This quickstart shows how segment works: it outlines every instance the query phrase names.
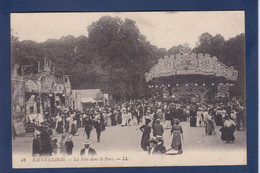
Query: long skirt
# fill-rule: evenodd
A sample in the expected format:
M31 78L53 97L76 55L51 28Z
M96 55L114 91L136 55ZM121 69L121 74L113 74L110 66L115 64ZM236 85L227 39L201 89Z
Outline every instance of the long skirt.
M119 115L117 117L117 124L121 124L122 122L122 117L123 116Z
M72 124L71 127L71 134L74 135L76 134L78 130L76 125L74 124Z
M58 122L58 124L56 130L57 133L63 133L63 126L62 122Z
M178 154L181 154L183 152L182 149L181 133L179 132L173 132L173 137L171 146L173 149L178 151Z
M69 128L70 124L69 126L70 122L66 121L65 124L65 132L68 132L70 127Z
M235 139L234 135L235 127L233 124L232 126L228 127L224 127L219 130L222 132L221 137L222 140L227 141L234 141Z
M107 117L107 126L111 126L112 122L111 124L111 117Z
M223 124L222 115L218 114L217 114L215 119L217 127L218 126L222 126Z
M127 124L127 117L126 116L122 116L122 121L121 125L124 126L128 125Z
M143 133L141 141L141 148L146 151L147 151L147 147L149 147L149 143L150 135L148 134Z
M214 123L211 121L206 121L205 124L205 133L208 135L212 135L212 134L214 130Z
M116 118L115 116L111 116L111 125L113 126L117 125Z
M192 127L196 127L196 117L195 116L191 116L190 121L190 126Z

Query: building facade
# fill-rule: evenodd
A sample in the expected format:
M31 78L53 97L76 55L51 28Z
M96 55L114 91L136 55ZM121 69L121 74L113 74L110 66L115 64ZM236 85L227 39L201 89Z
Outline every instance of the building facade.
M14 66L12 70L11 77L12 106L12 120L15 122L20 122L26 119L26 123L28 120L28 116L34 115L40 117L41 121L44 119L44 112L48 111L49 115L53 115L57 107L61 106L72 107L72 103L71 88L70 81L68 76L64 75L60 78L55 74L53 66L52 67L51 62L46 59L42 68L39 62L38 67L38 73L34 74L24 75L26 74L19 75L18 72L19 68L23 68L16 64Z

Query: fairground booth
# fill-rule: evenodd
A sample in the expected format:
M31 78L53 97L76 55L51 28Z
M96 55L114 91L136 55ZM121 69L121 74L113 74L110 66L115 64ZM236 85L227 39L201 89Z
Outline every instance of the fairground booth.
M57 76L51 62L45 59L43 67L38 63L38 70L37 74L26 74L18 75L18 68L25 68L16 64L13 69L11 81L12 85L12 121L17 133L22 133L23 129L23 125L26 131L33 131L34 125L42 123L45 119L50 117L54 115L57 110L63 107L71 107L72 105L71 87L69 77L65 75L61 77Z
M150 92L153 97L157 97L162 99L166 101L169 100L173 100L181 104L200 103L225 102L230 98L230 90L234 85L238 77L238 71L233 68L234 67L229 67L222 63L218 61L217 57L212 57L208 54L198 54L192 53L190 48L186 47L180 49L180 53L175 56L171 55L170 57L166 56L163 58L159 59L158 63L152 67L148 73L146 73L145 77L150 89Z

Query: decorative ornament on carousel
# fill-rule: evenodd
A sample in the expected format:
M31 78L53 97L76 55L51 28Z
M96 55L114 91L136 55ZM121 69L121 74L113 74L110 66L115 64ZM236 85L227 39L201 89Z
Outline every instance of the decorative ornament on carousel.
M191 53L191 49L190 49L188 44L186 43L182 46L184 47L180 49L180 53L184 55L187 55Z

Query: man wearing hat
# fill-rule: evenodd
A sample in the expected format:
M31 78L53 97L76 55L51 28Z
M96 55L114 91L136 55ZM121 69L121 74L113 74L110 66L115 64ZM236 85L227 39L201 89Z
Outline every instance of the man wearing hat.
M158 135L157 135L155 140L156 142L156 146L154 150L154 154L162 154L166 153L166 149L164 145L163 138L162 136Z
M149 139L150 144L150 148L148 152L151 156L151 154L154 155L162 154L166 153L166 149L164 145L162 136L157 136L154 140L154 138Z
M93 149L89 147L91 143L90 140L87 140L83 142L83 145L86 147L82 149L80 153L81 156L86 156L84 155L93 156L97 155L96 151Z

